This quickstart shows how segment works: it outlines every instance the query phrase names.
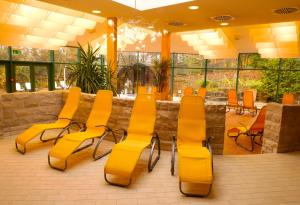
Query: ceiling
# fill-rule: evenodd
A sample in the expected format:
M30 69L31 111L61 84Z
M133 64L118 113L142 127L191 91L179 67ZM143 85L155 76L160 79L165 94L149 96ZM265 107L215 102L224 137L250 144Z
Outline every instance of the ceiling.
M232 15L235 19L230 22L230 26L240 26L258 24L274 23L278 22L299 21L300 19L300 12L286 15L279 15L272 12L275 9L286 7L300 7L300 0L228 0L224 1L220 0L197 0L190 2L164 7L142 11L137 10L117 3L110 0L45 0L40 0L42 1L86 12L90 12L96 9L101 11L101 16L106 17L117 17L122 21L128 21L133 22L140 26L145 26L154 25L155 29L166 29L172 32L195 30L213 28L219 27L219 23L212 20L210 17L222 15ZM176 21L181 22L187 25L177 27L168 25L169 22L173 22ZM191 5L199 5L199 10L189 10L187 7Z

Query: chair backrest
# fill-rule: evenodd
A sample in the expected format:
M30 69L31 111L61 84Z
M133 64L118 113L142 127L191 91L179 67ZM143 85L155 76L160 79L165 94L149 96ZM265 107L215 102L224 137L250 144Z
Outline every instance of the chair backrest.
M250 132L254 133L259 132L263 132L265 123L265 119L267 108L267 106L263 106L265 107L262 107L256 119L253 124L252 124L250 128Z
M152 94L156 94L157 92L157 87L156 86L152 86L151 88L151 92Z
M73 87L69 89L69 93L67 99L63 108L59 115L59 118L63 118L72 119L75 113L78 108L80 100L81 90L79 87Z
M227 98L228 104L229 105L237 105L238 103L237 95L236 90L232 89L230 90L228 90L227 94L228 100Z
M23 89L21 87L20 83L16 83L16 90L18 91L22 91Z
M243 106L246 108L254 108L254 102L253 91L249 90L245 90L243 96Z
M184 96L192 96L193 94L193 88L191 87L186 87L184 90Z
M145 86L138 86L138 94L147 94L147 87Z
M291 105L295 103L295 96L291 93L284 93L282 101L282 104Z
M31 90L31 83L30 82L26 82L25 85L25 86L27 90Z
M204 100L205 102L206 94L206 88L205 88L202 87L198 89L198 96L201 96Z
M91 127L93 127L101 125L106 125L109 119L112 109L112 102L113 92L109 90L99 90L97 93L94 103L86 124L88 128Z
M156 116L156 106L155 95L153 94L141 94L136 97L133 108L132 109L131 116L128 129L128 133L132 133L145 135L149 135L149 136L153 133L154 129L155 122ZM130 136L127 137L130 138Z
M178 129L177 134L178 142L179 144L184 143L196 143L200 145L201 145L202 140L206 140L206 127L205 108L204 101L202 97L198 96L184 96L181 100L179 113L178 118Z
M64 89L68 88L67 87L66 82L64 81L60 81L60 86Z

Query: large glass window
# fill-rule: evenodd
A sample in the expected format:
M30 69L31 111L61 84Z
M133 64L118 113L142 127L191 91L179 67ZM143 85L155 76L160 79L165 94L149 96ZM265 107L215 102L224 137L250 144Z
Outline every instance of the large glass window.
M206 85L207 91L207 95L208 99L212 100L221 101L225 101L227 98L227 91L230 89L235 89L236 85L236 74L237 74L236 70L210 69L210 67L207 71L207 81Z
M41 49L34 48L12 47L12 60L17 61L32 61L45 62L49 62L50 60L49 54L49 50Z
M197 90L204 85L204 80L205 70L203 69L192 69L184 68L186 69L180 68L175 68L174 71L173 91L173 96L181 96L183 92L186 87L191 87L195 90Z
M0 60L8 60L9 58L8 52L8 48L9 47L5 46L0 45Z
M78 48L74 47L63 47L56 50L55 49L54 54L55 62L60 63L74 63L78 62Z
M16 91L19 92L27 91L31 91L31 87L30 72L30 66L23 66L17 65L16 67L15 65L16 83Z
M34 75L35 81L35 91L39 91L48 90L48 67L46 66L34 66L34 71L35 77Z
M5 65L0 64L0 94L5 93L6 91L6 78Z
M69 71L68 66L72 66L71 65L61 64L55 64L55 89L67 89L69 86L67 79L68 79ZM72 83L75 84L75 83L76 82Z

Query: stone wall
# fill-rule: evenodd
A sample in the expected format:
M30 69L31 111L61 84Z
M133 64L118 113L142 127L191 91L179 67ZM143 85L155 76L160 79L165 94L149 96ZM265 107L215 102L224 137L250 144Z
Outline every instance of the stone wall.
M159 134L161 141L162 149L168 150L171 148L171 144L172 136L175 136L177 131L177 118L179 107L179 103L175 102L157 101L157 115L156 120L155 131ZM207 136L213 136L212 145L215 154L222 154L223 152L224 137L225 123L225 105L206 105L207 131ZM127 129L130 117L131 111L134 101L131 99L127 99L113 98L113 108L111 116L108 125L114 129L124 128L122 129ZM94 101L95 95L87 94L82 94L79 109L75 116L75 120L82 122L85 122L88 116ZM64 92L63 100L64 102L68 93Z
M47 122L56 118L46 114L58 114L61 109L62 105L62 96L61 91L54 91L50 92L45 92L19 93L11 93L0 95L0 136L7 136L17 134L30 126L35 123Z
M279 153L286 152L299 151L300 149L300 105L285 105L273 103L268 105L265 126L263 142L262 153Z

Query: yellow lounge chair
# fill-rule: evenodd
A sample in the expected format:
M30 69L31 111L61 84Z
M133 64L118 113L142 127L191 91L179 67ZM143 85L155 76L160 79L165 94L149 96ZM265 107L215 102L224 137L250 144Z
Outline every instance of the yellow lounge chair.
M238 127L232 128L227 131L227 136L230 137L234 137L235 139L236 144L246 150L251 152L254 151L254 144L256 144L260 146L262 146L262 140L265 124L265 119L267 108L267 106L263 106L265 107L262 107L257 117L251 126L247 126L243 125L242 127ZM238 140L239 136L242 136L240 135L244 135L249 137L251 142L251 147L250 149L239 143ZM260 137L260 143L256 142L255 138L257 137Z
M188 196L207 196L210 192L213 180L213 172L212 151L209 142L206 138L206 130L205 109L203 97L197 96L184 96L181 101L178 119L178 124L177 139L173 137L172 155L171 162L171 174L174 175L175 153L176 149L178 150L179 164L179 188L181 193ZM183 192L182 183L190 183L200 185L204 187L204 193L199 194Z
M68 97L64 106L57 118L59 118L54 123L42 124L36 124L31 127L21 134L16 138L15 143L17 151L23 154L25 154L26 150L26 144L34 138L39 134L41 133L40 138L41 142L46 142L61 137L62 134L67 130L69 134L69 129L73 124L77 125L80 129L80 125L74 121L72 121L72 119L79 105L81 92L81 89L77 87L72 87L74 88L70 88L69 92ZM42 137L46 130L50 130L51 129L62 129L62 130L58 135L57 137L49 139L43 139ZM20 149L20 146L22 146L23 150Z
M203 98L205 102L206 96L206 88L204 87L202 87L198 89L198 94L197 95Z
M143 95L139 95L137 96L133 107L130 121L128 129L128 135L126 130L124 132L124 137L128 136L125 140L115 145L110 156L107 161L104 170L104 175L106 182L113 185L122 186L127 186L131 183L131 179L132 173L140 156L142 152L147 146L151 145L151 149L148 164L148 169L149 173L153 169L160 157L160 143L159 138L157 134L153 134L155 122L156 114L156 108L155 95L151 94L145 94ZM107 175L113 175L119 177L128 181L128 183L126 184L112 182L109 180ZM158 147L158 155L152 163L152 158L156 142Z
M244 114L245 113L245 109L247 109L251 114L251 111L253 111L252 114L254 116L256 116L257 112L257 107L255 105L254 99L254 95L252 90L245 90L243 96L243 104L241 108L241 114Z
M86 124L79 132L66 135L57 142L48 153L48 163L50 167L58 170L63 171L67 168L67 160L72 154L82 150L89 147L93 145L95 138L100 138L95 148L93 155L94 160L99 159L105 156L111 152L111 150L105 153L100 156L96 156L96 154L98 147L103 140L111 130L107 125L112 109L112 98L113 94L112 91L104 90L98 90L93 106ZM59 159L64 161L65 166L62 168L57 167L51 164L51 158ZM86 140L90 140L92 142L82 147L80 147ZM115 135L113 135L116 144L117 143Z
M192 96L193 94L193 88L191 87L186 87L184 90L184 96Z

